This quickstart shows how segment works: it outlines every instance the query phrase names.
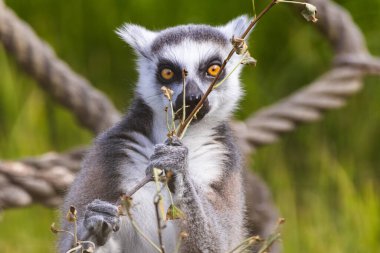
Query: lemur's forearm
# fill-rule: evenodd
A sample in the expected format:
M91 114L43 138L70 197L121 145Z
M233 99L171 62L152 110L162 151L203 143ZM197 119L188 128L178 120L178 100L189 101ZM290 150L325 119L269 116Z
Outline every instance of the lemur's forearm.
M185 229L189 236L184 241L184 252L220 252L219 247L220 246L217 234L216 222L214 222L213 211L213 207L209 201L207 201L205 194L207 194L204 190L198 189L189 176L188 157L188 149L183 145L179 139L175 138L170 143L164 144L159 144L155 146L154 154L151 157L150 165L148 166L147 173L150 173L152 168L161 168L167 170L171 170L174 174L174 192L175 202L185 214Z
M186 239L184 248L185 252L220 252L220 244L216 235L216 227L217 225L210 212L213 208L207 199L198 191L190 178L184 174L177 178L178 193L176 195L176 199L179 206L186 216L185 225L185 229L188 234L188 238Z

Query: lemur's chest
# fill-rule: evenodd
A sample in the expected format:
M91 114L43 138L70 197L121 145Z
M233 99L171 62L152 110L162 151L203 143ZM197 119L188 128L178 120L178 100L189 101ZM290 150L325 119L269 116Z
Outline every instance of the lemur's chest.
M226 152L225 147L221 143L216 141L212 138L190 138L184 138L183 142L185 146L189 148L188 166L189 174L193 181L199 186L206 185L218 180L222 176L223 172L223 164Z
M183 144L189 149L188 162L188 174L195 184L201 187L216 181L223 175L224 165L227 152L225 145L220 140L221 134L214 130L213 127L206 124L197 123L196 125L190 127L182 140ZM161 118L156 116L152 126L151 139L136 133L132 133L134 138L139 144L141 152L145 154L145 158L143 159L137 155L133 159L136 164L140 164L141 169L140 173L145 174L145 169L149 162L149 157L153 154L155 144L164 142L167 135L167 130L165 122Z
M223 173L223 163L225 158L226 150L223 144L214 140L215 139L207 136L199 137L192 137L191 136L183 138L183 144L189 149L188 162L188 172L194 183L200 186L210 184L210 183L219 179ZM149 157L153 154L154 148L154 144L144 137L135 135L135 139L139 141L139 145L127 145L133 149L127 151L130 155L134 164L136 164L141 175L145 174L145 169L149 162ZM138 155L142 153L146 154L144 156ZM133 152L137 150L139 152Z

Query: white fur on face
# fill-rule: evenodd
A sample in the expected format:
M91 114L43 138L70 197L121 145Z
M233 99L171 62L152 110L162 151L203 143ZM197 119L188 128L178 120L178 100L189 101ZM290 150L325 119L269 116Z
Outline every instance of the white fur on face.
M186 69L188 73L187 79L195 81L204 94L213 80L206 81L199 76L199 64L204 61L215 55L220 56L223 60L228 54L232 47L224 47L212 42L203 42L201 43L190 40L183 40L180 44L173 46L166 46L161 50L159 56L155 55L149 60L142 58L139 59L139 68L140 76L137 87L137 91L145 101L157 114L161 114L168 103L167 99L161 94L160 89L162 85L156 81L156 68L159 58L169 60L178 63L182 69ZM240 66L223 84L213 91L208 97L211 109L205 118L216 120L217 122L227 120L235 108L237 103L242 95L242 91L239 80L239 75L241 68ZM240 57L235 55L226 66L225 73L230 73L237 63ZM169 87L174 90L174 102L183 89L182 82Z
M249 23L249 18L244 15L232 20L225 25L213 28L200 25L181 26L167 29L162 31L150 31L140 26L132 24L126 24L117 30L118 35L125 41L134 48L138 56L138 64L139 78L137 86L137 92L152 109L155 113L155 117L160 125L165 126L165 115L164 110L168 103L167 99L163 96L160 90L162 85L156 79L157 64L159 57L178 63L189 72L188 78L196 82L201 90L205 93L212 80L206 82L199 77L197 69L200 62L204 61L214 54L218 54L223 61L233 46L229 45L223 45L220 40L227 41L233 37L241 35ZM224 83L210 94L209 99L211 109L202 121L214 120L217 122L227 120L235 108L242 94L239 78L241 67L224 82ZM227 65L225 71L227 75L236 64L239 56L234 55ZM174 102L178 94L182 93L182 86L180 83L170 87L174 92ZM168 35L169 32L171 43L165 40L156 40L163 34ZM198 38L192 37L192 33L203 30L203 36L200 40L198 33ZM157 53L152 47L157 46L157 42L160 49Z
M201 90L205 92L212 80L206 81L201 79L197 70L199 63L205 60L213 54L219 54L222 61L227 56L232 47L228 42L232 37L241 35L249 23L249 18L244 15L232 20L225 25L217 27L213 27L201 25L191 25L174 27L161 31L151 31L137 25L131 24L126 24L117 30L117 34L133 48L138 56L138 67L139 77L136 90L138 95L152 108L155 126L153 136L157 142L161 142L166 134L166 114L164 110L169 104L167 100L163 95L160 89L162 85L157 80L156 76L158 57L164 57L168 60L179 63L181 68L185 68L189 73L189 78L196 82ZM239 78L241 67L239 67L225 82L210 94L208 98L210 106L210 110L201 121L205 126L214 126L220 122L228 119L236 107L239 100L242 95L242 89L240 85ZM227 75L237 63L240 56L234 55L227 65L225 71ZM169 86L174 92L173 102L182 91L182 84L178 84Z

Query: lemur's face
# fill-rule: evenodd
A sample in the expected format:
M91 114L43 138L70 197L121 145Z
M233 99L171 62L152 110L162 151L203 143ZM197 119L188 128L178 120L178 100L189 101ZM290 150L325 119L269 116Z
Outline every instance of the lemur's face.
M183 102L183 84L182 71L186 69L185 88L186 116L193 110L219 71L224 60L232 48L230 40L233 36L239 36L245 29L249 22L247 16L242 16L223 26L215 27L203 25L194 25L178 26L157 32L149 31L139 26L127 24L117 31L122 38L135 49L138 54L139 79L137 90L140 97L156 112L163 112L169 102L160 90L164 85L174 91L173 98L174 111L181 111L176 117L181 117ZM242 94L239 80L240 66L225 82L211 93L201 109L197 114L197 121L207 117L214 119L224 120L230 116ZM235 67L240 56L234 55L221 74L219 80L223 79Z

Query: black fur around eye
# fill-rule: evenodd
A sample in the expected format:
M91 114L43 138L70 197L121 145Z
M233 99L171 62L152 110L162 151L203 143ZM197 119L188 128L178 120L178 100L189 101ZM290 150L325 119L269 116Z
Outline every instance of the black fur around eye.
M172 63L172 62L165 60L161 60L163 61L160 61L157 68L156 75L157 81L161 83L162 84L170 84L178 82L182 81L181 80L181 71L178 65Z
M213 59L209 61L208 65L210 66L211 65L217 65L221 66L222 64L222 59L221 61L218 57L217 59Z

